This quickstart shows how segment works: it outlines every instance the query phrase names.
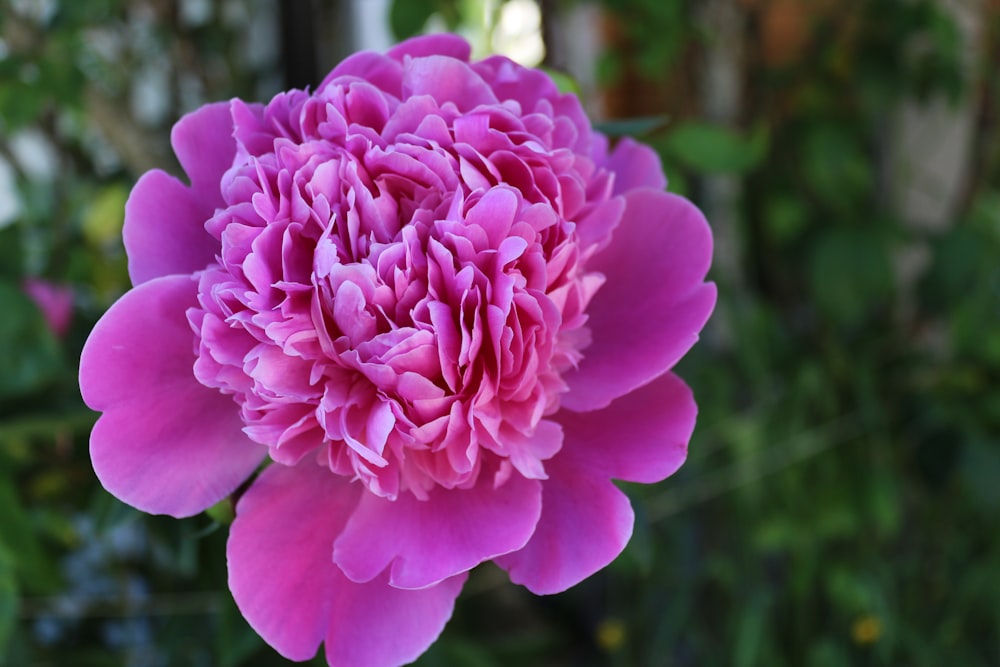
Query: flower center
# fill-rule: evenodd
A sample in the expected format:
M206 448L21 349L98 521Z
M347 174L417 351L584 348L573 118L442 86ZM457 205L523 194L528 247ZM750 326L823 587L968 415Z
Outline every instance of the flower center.
M587 206L583 177L561 151L543 152L541 141L514 143L517 132L461 138L469 118L441 108L434 142L408 132L386 137L366 126L330 136L329 127L347 127L348 109L299 93L263 109L244 109L251 119L235 132L241 148L223 186L227 204L206 225L223 246L217 261L200 274L199 307L188 312L199 341L194 373L202 383L234 396L251 438L268 446L275 462L292 465L313 452L334 472L358 478L373 492L392 499L405 490L423 498L432 487L468 488L485 472L500 483L514 472L532 478L545 477L544 462L560 449L563 434L550 419L566 387L560 375L577 362L587 342L584 308L601 282L583 270L584 249L567 214ZM384 99L366 112L370 116L399 103ZM274 134L269 146L260 140L262 128Z

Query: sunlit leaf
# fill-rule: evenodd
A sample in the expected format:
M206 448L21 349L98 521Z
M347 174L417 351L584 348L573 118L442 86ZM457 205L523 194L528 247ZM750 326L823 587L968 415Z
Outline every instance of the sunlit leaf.
M88 241L98 247L117 242L120 237L124 218L124 208L130 191L120 183L113 183L102 188L94 197L83 218L83 232Z
M390 27L397 40L403 40L419 33L430 18L438 9L438 0L393 0L390 8L389 19Z
M641 137L664 127L669 121L668 116L651 116L647 117L604 121L595 123L594 128L610 137L620 137L624 136Z
M684 121L669 131L659 144L664 153L696 171L706 173L744 173L750 171L760 164L767 154L769 143L769 131L761 124L749 133L742 133L727 127L698 121Z

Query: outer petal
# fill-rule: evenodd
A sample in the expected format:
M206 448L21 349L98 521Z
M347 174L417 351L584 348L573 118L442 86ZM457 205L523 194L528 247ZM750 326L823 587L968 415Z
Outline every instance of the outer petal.
M698 339L698 334L714 307L716 295L715 285L703 282L711 260L712 242L709 228L701 213L688 201L676 195L649 189L640 189L626 195L627 207L609 245L594 257L586 268L605 273L606 281L587 308L593 342L585 351L580 367L564 376L571 390L562 399L562 406L577 412L606 407L612 400L645 384L672 367Z
M467 112L479 105L494 105L499 103L492 89L468 64L446 56L433 55L408 61L404 64L403 81L403 93L405 97L429 95L440 104L454 103L460 111Z
M634 516L628 498L609 481L606 475L579 465L562 453L545 465L550 477L543 484L543 513L532 538L522 550L496 558L497 564L507 570L512 581L523 585L536 594L550 594L564 591L609 564L622 550L631 536Z
M667 373L644 386L615 400L603 410L584 413L561 412L555 417L564 429L564 446L558 458L570 458L578 464L612 478L641 483L659 482L675 472L683 463L687 454L687 446L695 426L697 407L690 388L674 374Z
M84 400L92 409L104 412L91 433L91 455L95 471L105 488L122 500L146 512L171 514L178 517L193 515L224 498L252 473L266 452L242 433L242 421L232 399L202 385L193 377L193 336L185 315L186 308L196 304L196 282L189 276L174 276L148 281L124 295L99 321L81 352L80 384Z
M197 203L211 215L215 207L224 205L220 187L223 175L233 164L237 148L233 134L234 126L229 102L219 102L203 106L183 116L174 126L171 133L171 144L184 170L190 179Z
M454 603L468 576L465 572L421 590L404 590L390 586L384 574L368 584L358 584L351 582L338 573L338 585L333 592L334 600L332 615L335 620L326 639L326 656L330 667L388 667L413 662L437 639L453 612Z
M675 375L669 373L616 400L603 410L581 414L562 412L555 418L564 426L564 449L545 466L550 476L543 484L543 512L535 534L523 550L497 558L497 563L509 571L512 580L539 594L557 593L572 586L610 563L626 545L631 534L633 515L627 498L609 481L608 477L646 483L659 481L676 471L685 460L688 442L693 431L697 409L690 389Z
M649 187L659 190L663 190L667 183L659 157L653 149L630 138L624 137L617 143L603 166L616 173L613 194L623 194L636 188Z
M405 56L418 57L437 55L449 56L467 62L471 53L471 46L466 40L456 35L445 33L434 34L414 37L404 41L390 49L385 55L398 60L403 60Z
M514 474L496 490L485 474L483 482L468 490L434 488L427 500L419 500L407 493L391 501L369 494L364 497L335 544L334 559L348 577L355 581L370 581L391 564L389 583L400 588L423 588L470 569L479 563L523 547L531 536L541 513L541 483Z
M366 81L386 92L397 97L401 95L402 67L400 63L384 55L369 51L362 51L349 56L334 68L323 80L316 91L321 92L339 78L344 77L357 77Z
M134 187L126 204L123 238L128 257L129 274L133 284L138 285L158 277L173 274L189 274L205 268L213 259L218 249L218 242L206 232L204 225L213 212L199 203L191 189L162 171L154 170L143 175Z
M134 285L165 275L193 272L204 268L214 258L219 245L205 230L204 224L223 203L220 187L223 173L232 165L236 150L230 104L223 102L204 106L182 117L173 127L171 140L175 153L192 183L190 188L163 172L156 170L146 173L135 186L126 205L123 237L129 260L129 274Z
M390 588L383 578L362 585L348 581L331 561L331 545L363 493L361 485L353 484L308 460L293 468L275 464L265 470L240 500L228 543L229 585L238 606L253 628L285 657L298 661L313 658L321 641L326 641L326 656L332 667L387 667L415 660L437 637L450 616L465 576L457 576L422 591L407 591Z

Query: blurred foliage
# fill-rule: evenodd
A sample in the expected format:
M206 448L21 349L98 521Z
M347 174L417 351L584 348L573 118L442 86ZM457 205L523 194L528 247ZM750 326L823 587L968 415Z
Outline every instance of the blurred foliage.
M701 342L678 368L695 389L701 414L688 462L674 478L654 487L627 485L638 515L633 541L612 567L565 594L538 599L512 584L492 565L475 570L450 625L419 666L690 666L993 665L1000 663L1000 537L991 518L1000 507L1000 185L1000 146L991 115L1000 98L988 61L1000 42L998 15L983 14L980 62L963 62L964 41L951 16L929 0L882 0L798 3L801 34L776 52L767 12L797 4L777 0L734 0L745 51L741 74L744 91L737 116L723 122L702 108L695 87L708 51L718 45L704 8L721 3L683 0L599 0L606 13L599 30L617 47L598 58L598 70L616 105L648 93L673 102L600 123L611 136L637 135L658 149L674 188L717 215L719 307ZM141 515L105 494L90 470L86 439L94 418L78 397L75 368L87 331L128 284L120 241L123 203L138 174L155 165L176 171L167 143L170 123L197 103L236 95L262 100L277 88L275 56L259 38L276 6L265 0L0 0L0 156L8 166L16 203L0 233L0 455L0 664L273 666L281 661L243 622L225 588L226 503L186 521ZM890 156L900 108L936 104L974 108L973 166L951 220L932 227L906 217L896 192L906 173ZM489 30L502 1L395 0L388 18L397 37L414 34L432 23ZM24 288L28 278L72 289L72 326L57 333ZM547 12L570 10L570 0L544 3Z
M976 106L995 110L995 90L976 78L990 76L988 63L963 64L963 45L953 18L933 1L875 0L864 2L799 4L804 38L789 45L790 57L767 59L766 12L787 11L791 2L746 2L741 6L746 54L745 93L737 119L711 123L695 111L644 137L657 147L676 186L710 207L721 186L737 191L724 210L714 275L720 286L720 304L702 343L681 363L680 373L692 383L702 411L687 465L673 479L655 488L629 487L639 507L636 537L603 583L604 616L621 624L626 639L603 659L579 664L644 665L990 665L1000 663L1000 540L992 520L1000 477L1000 394L997 390L1000 295L1000 204L992 118L983 121ZM971 143L990 156L961 188L955 218L933 227L907 218L899 204L906 168L889 159L901 108L962 105L981 119ZM650 39L604 57L611 73L676 91L716 36L705 31L705 3L606 0L619 30L633 40L655 32L653 11L677 14L671 25L660 23L661 41ZM995 42L997 15L984 27L982 54Z
M99 315L128 287L121 237L124 201L139 173L156 165L179 173L169 150L169 127L183 113L206 101L234 95L257 97L276 91L275 64L259 57L266 49L248 41L256 34L247 27L253 15L269 4L260 0L209 3L130 0L0 0L0 156L4 164L0 180L7 216L0 226L0 408L0 665L238 665L263 645L240 618L225 587L224 531L206 517L184 523L139 515L108 496L94 477L86 449L95 416L81 404L75 370L84 339ZM71 292L69 330L57 331L26 289L28 279Z

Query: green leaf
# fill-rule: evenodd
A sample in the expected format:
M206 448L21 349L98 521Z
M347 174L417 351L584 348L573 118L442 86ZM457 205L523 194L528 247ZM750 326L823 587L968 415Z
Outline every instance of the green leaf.
M49 559L34 528L34 522L25 510L14 487L13 480L7 476L0 476L0 506L3 510L0 514L0 547L6 545L9 550L10 565L29 589L40 592L50 592L57 588L59 583L54 563ZM3 588L3 565L0 563L0 589ZM0 590L0 606L4 591Z
M945 235L933 240L934 257L931 267L922 279L920 286L924 297L931 307L943 312L951 309L981 287L983 277L989 274L993 265L995 254L995 249L978 229L960 226L948 231Z
M878 235L867 230L831 229L818 240L813 249L808 267L809 282L815 303L824 315L838 325L846 327L853 327L860 323L865 316L871 314L893 291L893 276L885 244Z
M823 124L806 135L801 160L802 170L810 187L816 195L835 208L843 208L865 197L871 192L875 179L872 172L872 160L856 133L845 127L833 124Z
M558 90L562 93L568 93L579 96L581 93L581 88L576 78L565 72L549 68L541 67L540 69L546 73L553 81L556 85Z
M637 573L643 577L648 577L655 569L655 543L653 530L644 503L638 502L633 498L632 503L635 516L632 536L621 555L612 566L627 573L632 572Z
M743 609L734 643L732 664L736 667L751 667L761 664L761 642L765 632L765 624L769 619L770 595L767 591L758 590L748 604L741 605Z
M419 33L430 18L438 9L438 2L434 0L394 0L391 6L389 16L390 27L397 40L404 40Z
M664 154L675 159L693 170L704 173L746 173L758 166L767 155L769 144L769 133L764 125L759 125L748 135L723 126L697 121L686 121L679 124L658 143Z
M765 217L764 222L769 237L780 243L792 242L796 239L807 229L809 220L809 209L799 196L781 193L775 193L765 204Z
M14 281L18 281L23 274L24 253L21 236L21 229L19 225L14 224L0 228L0 277Z
M219 667L237 667L245 663L247 659L263 647L263 642L260 638L249 626L228 594L221 592L219 597L221 606L219 617L219 624L214 648Z
M212 519L219 524L228 526L232 523L235 517L235 513L232 499L228 497L205 510L205 513Z
M664 127L669 121L669 117L664 115L652 116L599 122L594 124L595 129L610 137L638 137L650 134Z
M996 482L1000 477L1000 442L986 439L970 439L962 452L960 467L963 482L970 493L983 507L995 510L1000 507L1000 487Z
M19 589L16 576L15 559L6 546L0 543L0 663L4 662L2 656L6 655L9 641L17 620L19 605Z
M83 217L83 233L88 242L96 246L101 247L118 242L121 236L124 219L124 210L129 194L128 188L120 183L113 183L102 188L94 196Z

